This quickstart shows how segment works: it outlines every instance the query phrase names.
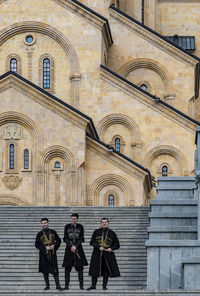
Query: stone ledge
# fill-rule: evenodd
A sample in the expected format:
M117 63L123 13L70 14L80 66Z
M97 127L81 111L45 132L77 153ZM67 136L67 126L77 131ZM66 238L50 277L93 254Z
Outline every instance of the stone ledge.
M196 240L149 240L145 242L146 247L196 247L200 248L200 241ZM199 250L200 252L200 249Z
M197 257L183 258L182 263L183 264L200 264L200 257L199 257L195 256Z
M187 199L180 200L182 199L178 200L177 199L171 200L162 200L154 199L156 200L151 200L150 205L152 206L161 205L165 206L172 205L181 205L179 206L184 205L182 206L189 205L196 206L198 205L198 201L196 200L188 200L190 199L186 200Z
M149 213L149 218L197 218L197 213L182 213L178 212L172 213L162 213L158 212L160 213Z
M153 232L157 233L158 232L163 233L168 232L172 233L170 232L197 232L197 227L195 226L151 226L147 228L147 231L153 233Z

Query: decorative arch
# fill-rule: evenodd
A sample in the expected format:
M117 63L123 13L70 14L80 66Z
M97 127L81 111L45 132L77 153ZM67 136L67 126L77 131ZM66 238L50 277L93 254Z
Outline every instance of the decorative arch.
M37 200L40 193L41 182L39 182L41 166L40 161L40 153L42 145L42 133L40 128L31 118L24 114L17 112L11 111L7 111L9 112L0 113L0 126L1 126L7 123L17 123L25 128L29 132L33 139L32 146L33 163L32 164L33 166L36 170L36 174L34 178L33 177L33 182L35 182L35 186L36 188L33 193L33 204L37 203Z
M134 199L133 198L134 194L133 190L131 186L127 180L121 176L114 174L108 174L101 176L94 181L92 185L90 185L88 192L88 198L89 200L93 200L94 205L98 205L98 201L101 190L105 187L111 185L113 185L121 189L122 193L123 192L126 204L129 205L129 201Z
M8 55L6 59L6 72L10 71L10 60L14 58L15 59L17 60L17 74L21 75L22 73L22 68L21 57L18 55L14 53L13 53L9 55Z
M71 76L70 75L71 85L72 100L71 104L76 107L78 107L79 101L79 97L80 79L81 79L79 62L78 57L73 46L63 33L51 26L45 23L39 22L25 21L23 22L16 23L9 26L0 31L0 46L6 41L13 36L18 35L16 34L35 32L43 34L51 38L57 42L64 50L69 61Z
M41 155L41 159L42 163L46 164L53 158L59 157L67 161L67 162L71 168L75 168L75 160L73 155L72 152L65 147L59 145L56 145L49 147L42 152Z
M104 139L104 134L105 136L106 131L111 125L118 124L124 125L131 133L131 135L134 135L136 142L139 138L140 140L140 133L138 125L128 116L120 113L116 113L108 115L102 119L99 123L97 128L100 138Z
M29 32L34 32L41 33L45 35L46 35L54 40L59 43L64 50L66 54L69 58L69 60L71 71L71 75L80 73L80 70L78 58L74 49L72 45L65 35L55 28L47 24L41 22L23 21L25 22L21 22L13 24L7 27L0 31L0 45L1 45L10 38L18 34Z
M13 122L15 122L25 127L29 132L35 140L35 145L39 151L40 147L41 148L42 137L42 133L40 128L31 118L24 114L17 112L11 111L6 112L0 113L0 126L6 123Z
M19 206L31 206L31 204L27 201L22 199L17 196L13 195L8 195L10 194L4 195L5 194L1 195L0 196L0 205L4 205Z
M165 154L169 155L175 158L179 165L179 174L182 175L183 173L183 168L186 167L187 167L187 161L183 154L176 148L172 146L164 145L160 146L158 146L150 150L146 155L143 162L143 166L149 168L152 162L157 156Z
M63 171L62 175L65 176L65 182L63 179L62 183L65 187L66 193L63 197L68 204L73 205L77 205L78 200L77 199L77 190L78 186L77 173L77 169L75 165L75 161L74 156L70 150L65 147L58 145L54 145L44 150L41 154L41 161L44 172L43 178L44 186L44 192L43 201L45 205L48 205L52 197L55 198L55 204L60 205L61 196L60 189L61 184L60 181L60 174L55 173L56 172L54 169L54 174L52 176L52 167L48 165L50 165L50 161L55 158L55 159L60 158L66 163L66 169L61 170ZM54 184L57 189L55 191L52 196L50 189L51 180L53 180ZM59 176L58 178L55 176Z
M118 71L119 75L120 75L125 78L129 73L137 69L142 68L146 68L155 71L161 78L165 87L166 91L167 91L169 86L170 76L166 68L162 65L156 61L152 59L142 58L137 58L137 59L130 61L121 67Z

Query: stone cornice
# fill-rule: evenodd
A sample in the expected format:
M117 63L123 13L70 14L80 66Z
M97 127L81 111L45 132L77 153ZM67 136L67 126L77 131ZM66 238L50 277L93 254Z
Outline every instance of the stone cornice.
M89 23L93 25L100 30L101 30L107 49L111 46L113 42L108 20L88 7L76 0L52 0L55 2L65 8L70 10L72 12L77 14L83 18Z
M151 182L149 177L148 172L145 171L141 169L132 163L126 160L115 153L107 151L107 148L97 141L87 136L87 149L88 149L99 155L114 165L128 174L134 177L139 181L148 182L148 188L150 188L150 184Z
M111 71L106 71L105 67L101 66L100 75L101 79L119 89L130 96L152 109L160 113L164 116L168 118L170 120L175 122L194 134L195 134L196 128L198 124L199 123L194 121L196 120L191 119L186 115L179 111L180 112L175 112L176 109L163 102L162 101L163 105L159 103L160 99L158 97L158 101L151 95L146 92L144 92L141 90L136 86L122 77L114 73L112 75Z
M28 84L25 79L20 79L14 74L8 71L7 75L0 76L0 93L1 93L8 89L12 87L22 93L23 93L34 101L46 108L50 110L66 120L71 122L73 124L86 131L90 131L94 135L95 133L93 129L93 126L90 121L90 118L86 116L85 117L69 108L68 108L66 103L56 98L46 92L40 90L40 88L32 84L33 83Z
M173 56L173 57L190 66L195 67L195 66L200 59L199 58L180 49L168 41L164 39L165 38L151 29L143 25L134 19L119 10L111 5L110 8L110 14L111 16L125 25L135 33L146 40L162 50Z

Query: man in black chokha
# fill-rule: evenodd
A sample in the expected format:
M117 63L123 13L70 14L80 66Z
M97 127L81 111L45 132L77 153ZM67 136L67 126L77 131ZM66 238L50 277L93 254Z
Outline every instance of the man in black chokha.
M120 248L119 241L115 232L109 229L109 220L106 218L102 218L101 223L101 228L95 230L90 241L90 245L94 247L90 263L89 274L92 278L92 285L86 290L96 289L97 278L103 275L103 289L107 291L107 283L109 277L116 277L120 276L120 274L114 251Z
M63 290L60 285L59 280L59 274L57 262L57 257L56 252L60 246L61 242L61 240L55 230L49 228L49 222L48 218L42 218L41 220L42 230L38 233L36 237L35 244L36 248L39 249L39 272L42 272L45 280L46 286L44 290L46 290L50 289L49 278L49 273L51 273L54 277L56 285L56 289L61 290Z
M82 290L84 289L83 284L83 274L84 266L88 265L82 246L83 241L84 243L84 229L82 225L78 223L77 224L79 216L76 212L71 215L71 223L67 224L65 227L64 232L64 236L63 240L66 244L66 248L63 263L63 267L65 267L65 289L69 289L70 277L70 273L74 265L76 271L78 272L78 276L80 289Z

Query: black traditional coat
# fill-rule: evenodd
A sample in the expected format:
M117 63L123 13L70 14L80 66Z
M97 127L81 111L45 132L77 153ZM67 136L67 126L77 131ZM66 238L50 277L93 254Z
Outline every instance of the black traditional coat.
M64 254L63 267L65 267L65 268L74 266L81 267L86 266L89 264L88 263L83 250L82 244L84 241L84 229L82 225L78 223L77 223L75 228L72 224L67 224L65 227L63 240L66 244L65 255ZM70 249L71 249L72 246L76 246L76 252L72 253Z
M56 231L48 228L39 232L38 233L36 237L35 244L36 248L39 249L39 272L43 272L41 273L46 274L52 273L54 275L58 274L57 256L56 253L61 243L61 240L58 235ZM47 245L54 245L54 250L50 251L52 250L47 251L46 248Z
M96 229L93 234L90 243L90 245L94 247L90 263L89 274L89 275L93 277L97 277L101 276L101 272L102 272L101 268L102 264L102 258L104 257L107 266L109 271L109 276L112 277L116 277L120 276L120 274L114 251L115 250L119 249L120 247L119 241L115 232L110 229L103 230L103 228L99 228L101 229ZM104 247L105 249L110 248L112 249L112 252L100 251L99 249L100 247Z

